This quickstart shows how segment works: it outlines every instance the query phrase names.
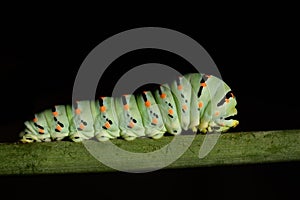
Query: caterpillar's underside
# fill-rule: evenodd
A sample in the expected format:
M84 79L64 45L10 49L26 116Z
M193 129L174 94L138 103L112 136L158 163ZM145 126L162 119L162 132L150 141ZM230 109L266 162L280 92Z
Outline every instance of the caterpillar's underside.
M228 117L238 114L235 107L237 102L228 85L216 77L197 73L184 75L169 85L164 84L154 91L148 91L135 95L124 95L121 97L101 97L97 100L93 101L79 101L72 105L58 105L35 115L34 119L29 121L25 122L25 130L21 132L21 141L25 142L61 140L67 138L76 142L86 139L96 138L100 141L121 137L127 140L132 140L138 137L144 136L159 139L167 132L174 135L180 134L184 130L192 129L194 132L198 131L206 133L208 131L217 131L222 132L227 131L230 127L234 127L238 124L238 120L228 119Z

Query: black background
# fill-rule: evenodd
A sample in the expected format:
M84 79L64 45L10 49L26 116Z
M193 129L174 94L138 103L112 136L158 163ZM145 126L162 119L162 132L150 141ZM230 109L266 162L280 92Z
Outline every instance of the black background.
M54 104L66 104L71 101L72 87L78 70L84 59L92 49L105 39L120 32L133 28L148 26L155 26L173 29L188 35L200 43L210 55L220 70L223 79L231 88L237 97L239 126L232 131L250 131L292 129L300 129L299 119L298 86L298 37L296 14L292 11L292 7L271 9L268 5L262 9L258 7L234 12L225 11L216 16L214 11L205 16L199 15L200 10L158 15L154 12L144 13L134 13L132 17L125 18L127 12L121 14L114 18L116 11L94 16L85 16L75 17L68 15L61 17L54 12L44 16L42 11L31 17L22 14L14 20L8 14L2 26L0 53L0 62L1 112L0 119L1 127L0 142L12 142L17 140L18 132L22 129L24 121L30 119L34 113L50 107ZM114 194L114 189L121 190L120 194L130 194L126 192L131 188L134 194L138 190L155 197L154 191L158 190L166 195L173 194L178 195L187 190L196 197L202 193L207 196L219 194L228 197L240 197L240 195L251 197L284 195L288 196L295 192L295 181L299 180L299 162L291 163L264 164L177 170L164 170L153 173L138 175L119 173L102 175L98 174L75 175L2 177L3 183L8 185L17 183L17 187L26 187L23 185L33 184L40 189L39 182L49 187L48 181L56 183L63 190L70 190L74 184L99 195L100 191L106 191L110 194ZM122 67L121 63L130 66L153 60L168 64L172 66L185 61L175 56L166 55L162 56L159 52L150 51L131 55L115 64L116 73L112 78L117 78L118 67Z

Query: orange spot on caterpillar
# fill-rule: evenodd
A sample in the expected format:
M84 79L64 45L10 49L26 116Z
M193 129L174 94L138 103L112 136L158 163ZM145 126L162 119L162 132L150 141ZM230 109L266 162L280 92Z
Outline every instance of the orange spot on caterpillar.
M42 129L38 129L38 132L42 134L44 134L44 130Z
M124 110L129 110L129 106L130 105L126 104L123 106Z
M58 112L56 111L54 112L52 112L52 113L54 117L58 116Z
M166 98L167 95L164 93L163 93L159 96L163 99Z
M34 118L33 121L33 122L37 122L38 120L38 118Z
M110 126L109 122L106 122L104 126L108 129L110 128Z
M234 94L232 93L230 93L232 98L235 98Z
M133 123L135 122L131 121L130 122L128 126L132 128L133 128L135 124Z
M185 103L183 106L182 104L182 109L185 110L189 109L188 108L188 107Z
M203 102L199 102L198 105L199 108L202 108L203 106Z
M206 87L207 85L205 82L204 83L200 83L200 84L202 87Z
M145 106L149 108L151 105L150 101L148 100L145 102Z
M227 103L229 103L229 99L226 98L225 101Z
M60 131L62 130L62 127L59 125L57 125L56 128L59 132Z
M100 109L101 112L105 112L106 111L106 107L105 106L101 106Z
M216 111L215 114L215 116L218 116L220 114L219 111Z
M75 112L78 116L81 112L81 111L78 107L75 111Z
M153 124L157 124L158 122L157 118L153 118L152 121Z
M85 127L83 123L81 123L79 127L82 131Z
M177 89L178 87L178 90L182 90L183 86L182 85L178 85Z
M169 109L168 112L170 115L173 115L173 110L171 109Z
M101 98L102 100L106 97L103 96L98 97Z

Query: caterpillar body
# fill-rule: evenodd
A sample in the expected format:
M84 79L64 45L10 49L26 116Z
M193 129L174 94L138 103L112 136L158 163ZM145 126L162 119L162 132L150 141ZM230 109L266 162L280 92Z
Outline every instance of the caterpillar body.
M192 73L180 77L170 84L163 84L153 91L145 91L135 95L131 94L118 97L101 97L97 100L90 100L78 101L71 105L57 105L40 113L35 114L33 120L24 122L25 128L20 135L20 141L25 143L34 142L42 142L58 140L68 138L72 141L77 142L87 139L95 138L100 141L104 141L120 137L126 140L133 140L138 137L148 137L156 139L160 138L167 132L173 135L177 135L188 129L205 133L213 131L224 132L230 128L236 126L239 122L236 120L228 118L237 114L236 103L236 99L228 85L220 79L214 76L197 73Z

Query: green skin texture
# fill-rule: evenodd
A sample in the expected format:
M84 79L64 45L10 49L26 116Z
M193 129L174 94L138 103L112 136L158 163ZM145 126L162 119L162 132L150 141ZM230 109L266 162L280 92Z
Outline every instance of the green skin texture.
M218 105L225 98L227 93L231 91L228 85L216 77L197 73L183 75L169 85L167 84L160 85L160 90L151 91L147 91L142 94L135 95L124 95L121 97L106 97L102 98L102 106L98 100L92 101L88 100L76 102L76 107L69 105L59 105L55 106L55 116L51 108L35 115L35 121L31 120L25 122L25 129L20 134L20 141L25 143L61 140L68 137L71 141L78 142L88 139L94 138L100 141L104 141L120 137L126 140L133 140L138 137L148 137L156 139L160 138L167 132L173 135L177 135L188 129L205 133L213 131L224 132L230 128L236 126L239 122L236 120L226 118L237 114L236 106L237 102L233 95L225 100L222 104ZM54 130L58 127L58 122L64 126L60 126L60 131ZM205 79L205 87L199 83ZM201 94L198 98L198 93L201 87ZM43 133L39 132L41 127L43 128ZM164 98L160 97L163 92ZM101 106L105 108L101 110Z

